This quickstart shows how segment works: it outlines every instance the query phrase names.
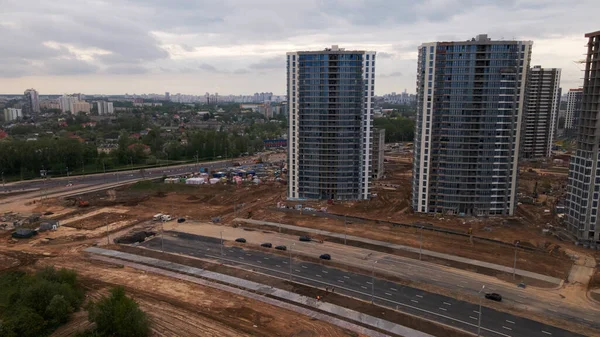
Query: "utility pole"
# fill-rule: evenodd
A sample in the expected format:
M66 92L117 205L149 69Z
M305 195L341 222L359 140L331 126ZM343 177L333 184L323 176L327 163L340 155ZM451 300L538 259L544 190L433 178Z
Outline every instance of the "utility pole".
M479 313L478 319L478 323L477 336L479 337L480 335L481 324L482 312L482 298L483 297L479 296L479 308L478 315ZM485 285L483 285L481 290L477 293L479 294L485 289Z
M103 175L104 181L106 184L106 172L105 163L103 159Z

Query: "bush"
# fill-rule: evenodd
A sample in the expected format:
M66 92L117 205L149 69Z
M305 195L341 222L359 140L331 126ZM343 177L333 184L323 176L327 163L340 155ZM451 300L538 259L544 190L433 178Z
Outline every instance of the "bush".
M53 332L56 328L67 321L71 313L78 309L83 300L84 293L77 280L77 276L75 272L63 269L46 268L33 275L28 275L21 272L11 272L0 275L0 336L30 336L35 337L46 336Z
M123 287L119 287L112 289L109 297L103 297L96 303L91 303L88 307L90 321L96 324L95 332L87 332L83 336L103 336L126 337L141 337L148 336L150 332L149 321L147 315L142 311L134 300L126 296Z

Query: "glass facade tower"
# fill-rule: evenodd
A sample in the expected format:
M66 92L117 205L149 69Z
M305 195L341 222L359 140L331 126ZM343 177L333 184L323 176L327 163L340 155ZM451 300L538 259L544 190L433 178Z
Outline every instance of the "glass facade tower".
M600 245L600 231L595 230L598 223L598 208L600 196L600 128L598 122L600 118L600 31L584 35L588 38L587 49L587 56L585 60L584 80L579 115L577 121L577 147L575 155L571 156L568 181L566 208L566 221L570 232L574 234L579 241L595 246Z
M415 212L472 215L478 216L499 215L513 215L516 202L516 191L519 154L527 71L529 67L532 41L493 41L485 35L480 35L475 38L462 42L435 42L422 44L418 50L417 95L417 115L415 136L412 193L412 207Z
M372 104L374 94L375 52L357 51L347 51L336 46L320 51L310 51L292 52L287 54L287 84L289 115L288 164L288 198L293 199L323 199L346 200L368 199L370 193L373 115Z

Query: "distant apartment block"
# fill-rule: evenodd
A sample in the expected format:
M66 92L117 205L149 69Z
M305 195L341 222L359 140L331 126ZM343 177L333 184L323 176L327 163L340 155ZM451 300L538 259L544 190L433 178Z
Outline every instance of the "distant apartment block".
M36 115L40 113L40 108L39 97L38 92L34 89L27 89L24 93L24 98L25 102L24 106L25 112L28 115L32 116Z
M566 212L566 219L568 230L584 243L596 246L600 245L600 227L598 228L600 193L600 129L598 123L600 116L600 31L584 35L588 39L587 48L587 55L585 61L584 79L579 116L577 123L577 141L575 154L571 156L567 191Z
M577 127L577 123L581 107L583 92L582 87L577 89L570 89L567 95L567 102L565 118L565 122L564 129L574 129Z
M71 110L70 110L72 114L77 114L81 112L88 114L90 113L91 109L91 104L87 102L83 101L76 101L71 104Z
M373 136L371 141L372 147L372 161L371 165L372 169L372 173L371 177L374 179L379 179L383 177L384 171L384 161L385 139L385 129L375 128L373 130Z
M287 84L289 115L288 156L288 198L293 199L326 199L345 200L368 199L370 195L370 185L372 170L372 163L373 111L375 64L375 52L366 51L346 50L335 45L320 51L303 51L287 53Z
M23 118L22 109L10 108L5 108L4 111L4 121L9 122L7 121L12 121L17 120Z
M551 156L553 143L556 135L557 122L557 118L560 96L560 82L561 70L556 68L543 68L540 66L535 66L529 70L527 82L527 100L524 109L524 120L522 126L522 143L521 158L526 159L537 159Z
M113 102L101 101L97 101L96 103L99 116L100 115L107 115L114 114L114 111Z
M478 216L513 215L516 202L518 163L527 74L530 62L532 41L493 41L485 35L479 35L471 40L454 42L434 42L422 44L418 49L417 86L417 114L415 136L412 193L412 207L415 212L472 215Z

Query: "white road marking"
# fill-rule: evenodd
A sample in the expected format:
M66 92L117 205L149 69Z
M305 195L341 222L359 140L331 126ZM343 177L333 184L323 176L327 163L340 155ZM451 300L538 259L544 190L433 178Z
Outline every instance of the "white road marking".
M365 283L372 285L373 283L368 281Z
M398 290L394 288L390 288L390 290L395 291L396 291Z
M416 297L423 298L423 296L421 295L415 295Z
M315 275L318 277L323 277L321 275L317 274Z
M361 288L366 289L368 288L364 286L360 286L362 287Z
M443 311L447 311L447 309L445 308L439 307L438 309L442 310Z
M415 303L420 303L416 300L410 300Z
M475 310L473 310L473 312L479 314L479 311Z
M262 264L262 262L261 261L257 261L257 263Z
M388 292L384 293L389 296L393 296L392 295L391 293L386 293Z
M451 306L451 304L447 302L443 302L444 305Z
M515 322L514 321L506 320L506 322L511 324L515 324Z
M351 279L347 276L343 276L344 278L349 279Z
M268 257L264 257L265 261L266 260L270 259Z
M243 257L239 257L239 259L244 260L244 258Z
M456 286L463 288L464 288L464 286L459 284Z
M506 327L507 326L503 326L501 327L507 330L512 331L512 328Z
M469 318L474 320L478 320L478 318L477 317L469 316Z
M285 264L288 264L288 262L286 261L281 261Z
M552 333L542 330L542 333L549 335L552 335Z
M276 265L276 267L281 268L281 266L280 265Z
M307 267L303 265L301 267L306 269Z
M326 274L328 273L328 272L324 270L321 271Z
M338 282L344 283L344 281L342 280L338 280Z
M246 256L251 256L251 254L247 253Z
M296 272L300 272L300 270L296 269L295 270Z

